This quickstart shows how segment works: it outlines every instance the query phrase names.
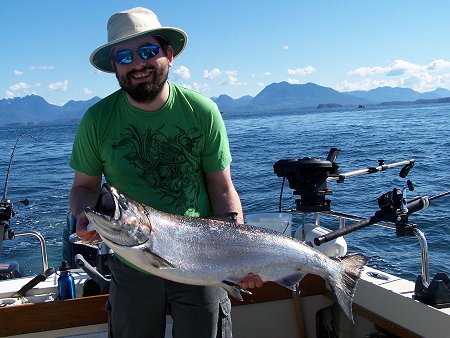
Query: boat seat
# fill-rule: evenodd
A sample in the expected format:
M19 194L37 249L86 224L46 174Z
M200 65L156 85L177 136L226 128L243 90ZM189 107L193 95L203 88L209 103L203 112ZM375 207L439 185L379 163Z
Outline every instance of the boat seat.
M22 273L21 273L19 264L16 262L6 262L0 264L0 280L3 280L15 278L22 277Z
M71 268L77 268L76 261L75 263L74 256L77 254L81 254L92 266L96 265L97 250L93 248L80 244L74 244L69 242L69 236L76 232L76 218L70 211L67 215L67 219L66 226L63 230L63 247L62 251L63 255L63 260L66 260L69 264Z

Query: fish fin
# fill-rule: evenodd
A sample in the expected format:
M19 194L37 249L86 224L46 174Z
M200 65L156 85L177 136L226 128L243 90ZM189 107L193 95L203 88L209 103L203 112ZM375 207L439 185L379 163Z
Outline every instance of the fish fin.
M244 301L241 295L241 291L242 292L249 294L253 294L250 291L242 287L238 284L230 280L223 280L220 286L224 288L228 293L240 301Z
M172 269L176 267L171 263L165 259L149 250L148 248L144 247L143 250L147 252L150 256L149 261L148 259L148 264L156 268L161 269Z
M302 280L305 275L299 272L294 274L283 277L275 281L278 284L282 286L291 290L295 291L295 286Z
M350 254L336 259L339 263L343 265L344 269L343 273L337 273L328 277L329 284L336 296L337 300L347 317L353 322L352 305L354 295L357 283L360 277L361 271L364 265L366 265L369 259L361 254Z

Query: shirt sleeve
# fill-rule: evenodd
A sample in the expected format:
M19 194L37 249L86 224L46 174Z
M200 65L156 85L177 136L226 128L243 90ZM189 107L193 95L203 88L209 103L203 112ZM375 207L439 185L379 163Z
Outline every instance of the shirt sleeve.
M89 109L80 122L74 141L69 166L75 170L91 176L97 176L102 175L103 169L103 162L101 158L98 144L97 129Z
M204 171L209 172L213 172L222 170L230 164L232 160L226 128L220 112L215 103L211 102L210 109L209 120L207 125L205 149L204 150L202 160L202 166Z

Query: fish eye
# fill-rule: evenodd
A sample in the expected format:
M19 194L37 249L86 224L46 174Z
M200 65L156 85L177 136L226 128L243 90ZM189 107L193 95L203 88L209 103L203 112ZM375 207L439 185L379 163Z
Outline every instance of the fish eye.
M126 197L122 195L120 195L119 198L118 203L119 201L120 206L125 210L129 209L128 208L128 201Z

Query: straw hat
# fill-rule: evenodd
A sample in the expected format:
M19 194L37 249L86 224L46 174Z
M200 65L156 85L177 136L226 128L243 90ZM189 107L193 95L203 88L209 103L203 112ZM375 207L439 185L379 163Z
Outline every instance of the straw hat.
M173 48L175 57L183 51L187 42L187 36L185 32L180 29L172 27L162 27L155 13L148 9L139 7L113 14L107 22L108 42L98 48L91 54L90 59L91 64L98 69L105 72L114 72L112 67L110 54L113 47L117 44L129 40L146 36L161 36L165 38Z

